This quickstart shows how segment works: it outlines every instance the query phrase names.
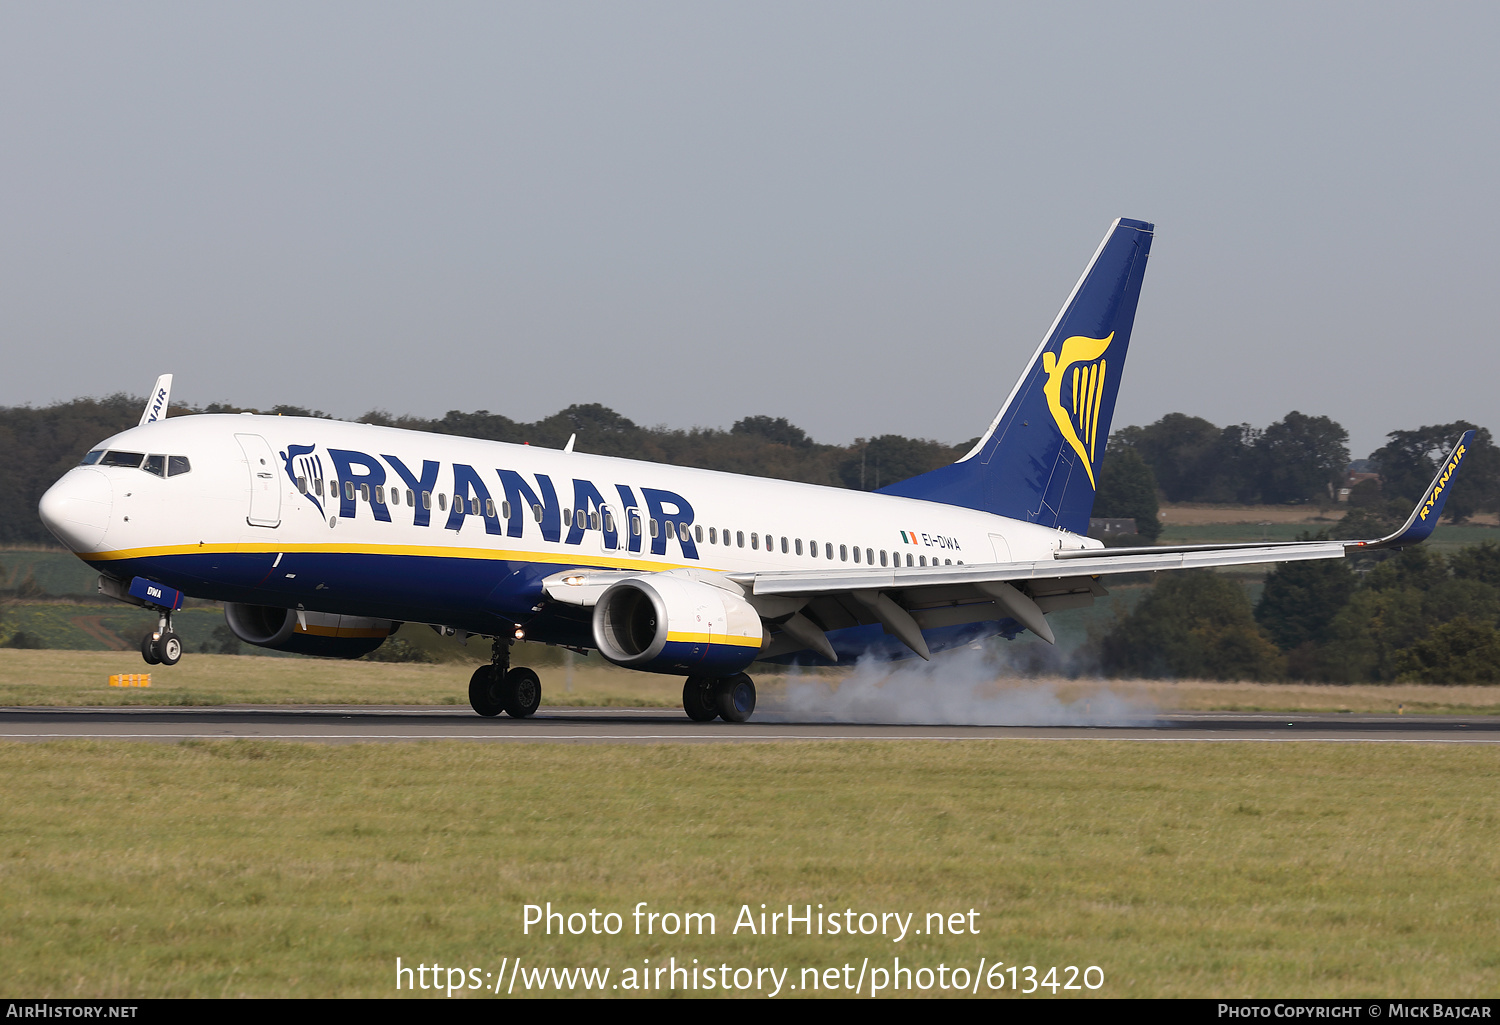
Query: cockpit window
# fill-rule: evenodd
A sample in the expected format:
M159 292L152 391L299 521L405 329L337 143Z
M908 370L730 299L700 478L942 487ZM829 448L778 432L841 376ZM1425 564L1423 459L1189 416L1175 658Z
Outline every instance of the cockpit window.
M159 454L150 454L146 458L142 467L146 472L154 474L160 477L166 477L166 456Z
M191 468L188 457L173 455L168 457L168 475L173 477L190 472Z
M87 453L82 459L79 465L84 466L92 465L98 462L100 458L104 455L104 450L94 450Z
M140 467L145 457L144 453L136 452L116 451L112 450L105 453L99 461L99 465L137 468Z

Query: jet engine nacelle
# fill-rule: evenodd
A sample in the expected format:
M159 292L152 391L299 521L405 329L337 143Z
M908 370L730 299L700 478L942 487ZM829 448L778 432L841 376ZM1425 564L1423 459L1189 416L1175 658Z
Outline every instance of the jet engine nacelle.
M592 627L595 644L606 660L631 669L672 674L726 676L740 672L758 657L766 636L759 614L744 598L723 588L668 572L624 579L604 590L594 607Z
M313 612L300 612L283 608L230 603L225 605L226 620L231 630L241 641L267 649L311 655L350 659L357 658L378 648L401 624L391 621Z

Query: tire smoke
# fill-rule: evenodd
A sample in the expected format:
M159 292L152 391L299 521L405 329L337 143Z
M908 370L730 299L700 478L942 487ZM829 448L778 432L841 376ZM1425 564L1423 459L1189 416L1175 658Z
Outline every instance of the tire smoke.
M1069 691L1082 691L1070 700L1058 693L1059 682L1023 677L1002 659L984 650L969 649L936 655L931 663L912 661L896 663L864 661L838 682L793 668L788 675L784 699L764 702L756 717L761 722L821 722L956 725L1065 726L1137 726L1157 723L1156 705L1148 701L1114 693L1105 682L1066 681Z

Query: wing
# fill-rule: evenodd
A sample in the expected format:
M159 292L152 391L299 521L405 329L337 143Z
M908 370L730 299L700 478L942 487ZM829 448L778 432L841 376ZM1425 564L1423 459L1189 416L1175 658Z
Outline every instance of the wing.
M1351 553L1401 547L1426 540L1437 523L1453 478L1467 453L1474 431L1460 438L1405 524L1392 534L1378 539L1097 549L1057 552L1049 560L915 568L852 568L713 574L698 570L687 571L699 577L717 576L720 586L736 586L764 620L769 640L759 656L766 659L807 649L838 662L827 633L876 622L922 658L931 657L923 630L1011 618L1050 643L1056 641L1045 614L1088 605L1106 592L1099 579L1107 575L1343 558ZM549 597L588 607L613 583L640 573L570 570L543 581Z

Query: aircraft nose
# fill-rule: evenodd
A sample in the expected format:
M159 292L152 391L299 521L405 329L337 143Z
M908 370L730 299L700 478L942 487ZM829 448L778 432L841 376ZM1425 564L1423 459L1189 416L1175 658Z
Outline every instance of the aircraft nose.
M96 550L102 542L108 527L112 505L112 487L109 479L101 472L87 468L74 468L49 489L39 501L39 514L46 527L72 551Z

